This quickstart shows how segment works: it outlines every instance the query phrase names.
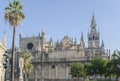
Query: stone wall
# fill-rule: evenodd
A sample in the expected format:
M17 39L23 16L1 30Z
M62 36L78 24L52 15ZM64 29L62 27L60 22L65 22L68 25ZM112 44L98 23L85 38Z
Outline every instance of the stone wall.
M6 48L4 45L3 46L1 42L0 45L0 80L3 81L4 81L5 70L3 64L4 60L3 55L5 54Z
M62 79L71 78L70 71L70 65L69 65L66 63L44 63L44 65L43 63L41 68L41 64L34 65L34 69L30 75L29 74L29 78L42 78L40 77L44 78L48 78L55 79L59 78Z
M75 58L77 55L77 51L75 50L56 50L49 53L49 58Z

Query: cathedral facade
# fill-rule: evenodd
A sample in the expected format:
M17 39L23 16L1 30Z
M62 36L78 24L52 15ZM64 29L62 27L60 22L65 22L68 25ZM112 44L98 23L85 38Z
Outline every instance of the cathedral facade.
M86 47L84 42L83 33L81 33L81 36L80 43L77 43L77 39L73 40L73 39L67 36L64 36L62 40L61 38L61 41L54 42L54 41L51 37L49 41L46 41L46 33L43 29L42 32L42 34L37 35L39 36L29 37L22 37L21 33L19 36L19 50L22 52L26 50L26 49L30 51L31 51L32 55L32 63L34 67L35 68L31 71L33 72L29 74L29 81L45 81L49 80L54 81L59 80L63 81L64 80L72 80L70 73L70 65L75 62L85 62L90 61L94 58L104 58L108 59L109 57L109 56L108 52L106 52L103 41L100 41L100 33L97 29L97 26L96 21L94 15L92 17L90 28L91 29L88 33L88 47ZM18 59L20 55L19 51L16 57L16 62L17 60L18 62L17 58Z
M3 63L5 63L4 59L4 55L7 49L6 46L6 35L4 35L4 37L2 41L0 43L0 81L4 81L5 79L5 69Z

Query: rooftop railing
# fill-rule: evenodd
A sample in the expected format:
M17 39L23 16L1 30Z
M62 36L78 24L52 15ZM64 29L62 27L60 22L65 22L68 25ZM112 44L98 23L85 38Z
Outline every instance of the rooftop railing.
M74 62L81 61L91 61L95 58L101 58L108 59L108 56L103 56L105 57L87 57L73 58L43 58L42 59L40 58L30 60L33 62L72 62L76 61Z

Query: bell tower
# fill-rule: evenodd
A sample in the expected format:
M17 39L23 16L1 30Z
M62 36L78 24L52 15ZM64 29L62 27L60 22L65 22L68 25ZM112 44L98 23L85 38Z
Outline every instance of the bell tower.
M99 46L99 33L96 28L97 24L96 25L96 20L94 14L92 15L91 26L90 24L91 29L89 33L88 31L88 48L98 48Z

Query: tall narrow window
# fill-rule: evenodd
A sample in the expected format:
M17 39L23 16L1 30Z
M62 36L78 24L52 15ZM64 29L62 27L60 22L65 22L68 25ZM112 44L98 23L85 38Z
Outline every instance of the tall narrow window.
M95 36L93 34L93 40L95 40Z
M55 65L52 65L52 69L55 69Z

